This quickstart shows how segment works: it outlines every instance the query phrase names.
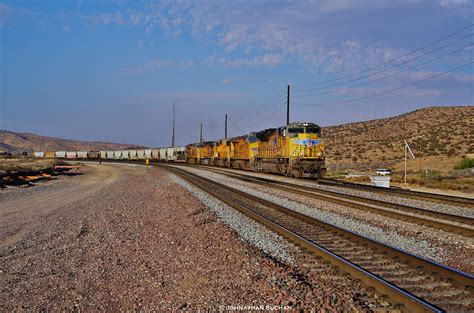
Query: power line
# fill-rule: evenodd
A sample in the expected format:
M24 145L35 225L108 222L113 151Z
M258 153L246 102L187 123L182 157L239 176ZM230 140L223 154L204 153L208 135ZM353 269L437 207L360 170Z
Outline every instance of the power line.
M465 64L447 71L438 74L422 80L417 81L413 83L396 88L392 89L382 92L363 97L350 99L341 101L325 103L318 103L314 104L308 103L296 103L296 105L313 105L317 106L332 105L339 104L348 103L375 97L386 94L406 88L416 85L420 83L428 81L439 77L467 66L474 64L474 60L470 62Z
M469 37L472 37L474 34L469 34L457 40L435 49L416 57L394 65L376 72L362 76L346 81L326 86L322 87L315 88L311 88L300 90L297 91L300 92L304 92L320 90L342 85L348 83L359 80L376 75L389 70L396 67L406 64L410 62L421 58L432 53L440 50L444 48L452 45Z
M432 59L424 62L391 74L380 77L366 82L354 85L348 87L340 88L335 90L324 92L313 94L302 95L298 95L294 96L299 98L313 96L329 94L338 92L346 90L350 88L358 87L360 86L367 85L374 82L380 81L407 71L433 62L445 57L453 54L463 50L474 45L474 44L470 44L463 47Z
M269 118L273 116L277 113L281 111L287 104L285 99L285 102L281 103L277 110L271 112L264 117L259 119L257 123L249 124L251 125L247 126L245 127L250 129L253 128L258 125L262 123L261 122L268 120Z
M268 106L259 110L258 112L254 112L253 114L249 116L244 118L236 119L235 120L240 122L245 121L249 121L253 120L258 119L261 114L274 110L276 108L281 105L281 101L286 99L286 97L281 96L275 102Z
M245 134L245 133L240 127L235 124L237 123L234 123L232 119L231 120L229 116L227 116L227 118L234 126L235 127L243 134Z
M340 80L358 75L391 63L397 60L399 60L407 56L415 53L435 44L453 36L473 26L474 24L471 24L459 30L430 43L423 46L415 50L409 52L399 57L390 60L370 68L360 71L356 73L340 77L325 81L321 82L312 83L297 85L292 86L296 88L311 86L319 85Z
M242 119L246 117L257 113L265 107L272 104L275 101L283 94L286 89L287 88L283 88L279 90L278 93L271 98L263 104L258 107L254 110L238 115L235 115L236 119L237 120Z

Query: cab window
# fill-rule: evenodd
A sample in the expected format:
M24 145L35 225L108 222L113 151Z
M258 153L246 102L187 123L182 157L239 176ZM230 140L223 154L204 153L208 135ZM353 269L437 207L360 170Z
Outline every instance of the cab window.
M294 128L289 128L288 131L289 137L292 138L297 137L298 133L304 133L304 128L296 127L292 127Z
M320 127L306 127L306 133L313 134L317 134L319 138L321 135L321 131Z

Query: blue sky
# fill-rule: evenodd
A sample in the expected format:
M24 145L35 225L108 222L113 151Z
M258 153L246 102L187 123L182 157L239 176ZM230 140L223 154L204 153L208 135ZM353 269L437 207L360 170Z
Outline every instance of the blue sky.
M170 144L172 101L176 103L177 144L185 144L199 140L199 124L203 122L205 140L214 140L224 136L224 113L230 115L229 134L234 136L246 132L285 124L286 85L291 83L291 121L310 121L323 125L332 125L394 115L431 105L473 105L474 95L473 55L474 5L470 0L412 0L390 1L375 0L225 1L99 1L19 1L0 2L0 128L66 138L166 146ZM357 99L390 91L411 84L415 85L379 96ZM443 39L414 53L407 54L439 39ZM388 62L371 70L363 70ZM346 76L350 77L325 83Z

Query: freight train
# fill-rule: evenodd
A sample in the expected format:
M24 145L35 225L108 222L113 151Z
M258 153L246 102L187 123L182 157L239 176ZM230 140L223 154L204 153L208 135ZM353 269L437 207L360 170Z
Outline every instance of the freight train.
M179 147L148 149L129 149L114 151L43 151L34 152L34 156L39 157L78 160L119 160L123 161L132 160L147 160L158 162L180 162L192 164L201 164L270 173L276 173L296 177L322 177L326 172L324 142L322 138L321 128L313 123L303 123L297 122L281 127L268 129L233 138L190 144L184 147Z

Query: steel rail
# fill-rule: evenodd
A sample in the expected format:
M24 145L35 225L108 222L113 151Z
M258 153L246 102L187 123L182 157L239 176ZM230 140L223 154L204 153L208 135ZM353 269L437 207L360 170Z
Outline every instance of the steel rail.
M330 262L332 265L349 274L354 278L358 279L368 286L375 288L379 293L387 295L391 300L402 304L409 310L413 312L443 312L443 310L401 288L400 288L344 258L332 252L318 244L299 235L291 230L253 210L250 206L237 202L224 194L217 192L216 189L206 186L197 182L192 178L175 169L170 169L171 172L197 187L221 201L256 221L266 226L287 239Z
M362 184L330 179L318 179L318 184L335 186L352 189L367 190L382 193L386 193L394 195L398 195L410 198L423 200L424 201L428 201L441 203L470 208L474 209L474 199L467 198L461 197L438 194L426 192L422 192L398 188L386 188Z
M360 235L299 213L269 201L248 194L189 172L179 168L166 166L167 169L180 177L258 221L268 226L291 240L322 257L349 274L361 280L366 284L375 288L396 302L403 303L409 311L425 312L430 311L437 311L442 310L410 292L391 283L381 276L374 274L339 254L333 252L283 225L260 214L249 202L255 202L303 222L315 226L323 227L343 238L347 238L352 242L356 243L363 249L368 246L370 250L375 250L388 255L392 258L400 260L409 264L415 268L421 267L425 272L430 273L435 277L451 282L453 286L458 286L462 289L467 288L469 291L473 284L474 276L442 265L373 240ZM237 203L231 195L238 195L242 200Z
M329 202L352 208L414 223L442 230L467 236L468 237L474 237L474 228L470 227L474 225L474 219L466 217L434 211L413 207L362 197L343 194L333 191L322 190L315 188L284 182L238 173L231 173L224 170L204 166L200 168L233 178L264 186ZM413 214L419 214L443 220L441 221L425 218L418 215L412 215L385 209L380 207L385 207ZM444 222L444 220L450 221L464 225L453 224ZM367 205L364 203L369 203L377 206Z

